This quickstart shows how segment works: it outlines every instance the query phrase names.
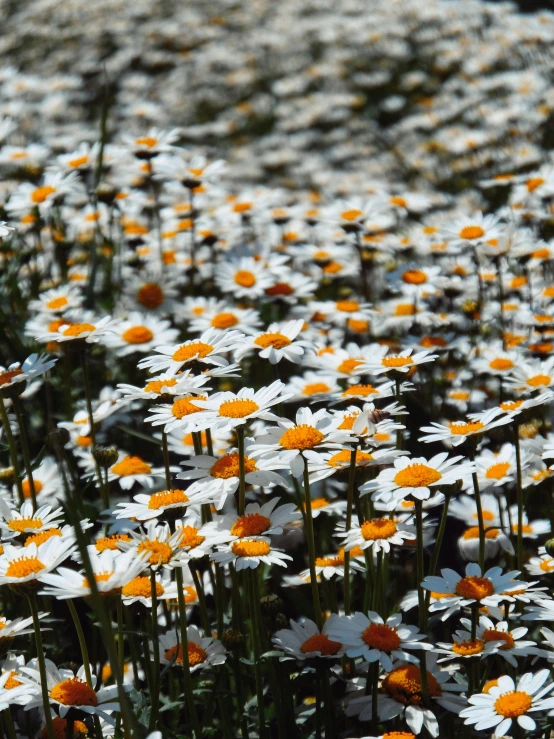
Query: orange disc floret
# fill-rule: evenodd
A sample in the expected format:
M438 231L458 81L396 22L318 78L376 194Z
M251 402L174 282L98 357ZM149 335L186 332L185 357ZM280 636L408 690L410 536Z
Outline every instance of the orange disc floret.
M194 413L200 412L203 409L199 406L194 404L189 398L177 398L172 405L171 412L174 417L179 419ZM203 397L201 396L190 396L195 399Z
M268 542L257 540L240 540L234 542L232 545L232 550L234 554L240 557L256 557L268 555L271 550L270 545Z
M205 538L204 536L198 535L198 528L188 525L179 529L180 537L179 543L182 548L194 548L200 545L204 542Z
M447 341L441 337L425 336L419 341L420 345L426 348L443 348L447 346Z
M357 209L351 209L341 213L341 218L346 221L351 222L356 220L363 216L363 212Z
M416 269L406 270L402 276L403 281L408 284L419 285L424 283L428 280L425 272Z
M409 664L411 665L404 665L393 670L385 677L382 684L385 691L397 701L405 705L423 705L423 700L421 678L421 672L418 666ZM438 697L442 695L442 690L436 678L429 672L427 672L428 693L430 697Z
M137 551L138 554L146 552L150 554L147 562L152 565L161 564L167 564L171 558L173 551L172 547L166 542L155 540L140 541Z
M360 320L349 318L347 321L347 327L353 332L362 334L368 332L370 326L369 321L364 320Z
M350 313L356 312L361 308L358 302L354 300L341 300L336 302L335 306L338 311Z
M356 396L361 396L365 397L373 395L379 392L375 387L370 384L359 384L357 385L353 385L343 391L342 395L343 397Z
M338 467L349 464L351 460L351 452L348 450L342 450L331 456L327 462L329 466ZM373 458L371 454L357 450L355 456L355 464L358 465L372 460Z
M452 651L456 654L462 656L470 656L482 653L485 645L483 640L475 639L477 640L468 640L460 642L454 642L452 646Z
M233 452L218 459L210 469L210 475L215 478L224 479L239 477L239 456L238 452ZM257 468L255 461L244 455L244 469L246 475L258 469Z
M73 337L77 337L85 333L94 331L96 327L89 323L77 323L67 327L63 332L63 336Z
M291 450L295 449L300 451L313 448L323 441L325 435L318 429L308 424L300 424L284 432L279 441L280 445L285 449Z
M302 394L308 396L319 394L328 393L331 391L331 387L327 383L321 382L314 383L309 383L305 385L302 391Z
M92 688L85 682L76 677L59 682L50 691L50 695L51 699L64 705L75 706L97 706L98 702L96 694Z
M372 649L377 649L389 653L399 648L401 641L400 637L395 629L384 624L372 623L362 634L363 641Z
M159 306L163 304L165 297L163 290L157 283L146 283L140 287L137 293L137 301L144 307L151 310L158 308Z
M111 471L112 473L122 477L134 475L143 475L151 473L151 466L139 457L132 455L128 455L111 467Z
M43 524L42 519L29 517L30 518L12 519L7 521L9 528L13 530L13 531L22 532L28 529L34 529L41 528Z
M98 539L95 544L95 547L98 552L101 552L107 550L118 551L119 549L118 542L130 542L132 538L125 534L115 534L115 535L103 537Z
M272 286L265 289L266 295L274 297L283 296L289 296L294 293L294 289L287 283L282 282L278 282Z
M0 386L10 383L14 378L24 373L19 367L18 369L10 370L0 373Z
M507 718L516 718L526 713L532 706L532 698L527 692L521 691L513 691L504 694L497 698L494 704L495 712Z
M469 599L479 600L488 597L494 593L494 588L490 579L477 576L468 576L460 579L456 585L455 592L458 596Z
M177 378L170 378L163 380L156 380L148 382L143 389L144 392L153 392L159 394L161 393L163 387L174 387L177 383Z
M361 526L361 531L363 538L367 541L379 540L384 539L388 539L396 533L397 529L396 523L391 519L384 517L383 518L368 520L364 521Z
M500 648L504 650L513 648L515 645L515 641L513 637L509 632L505 632L493 629L486 629L483 634L483 638L485 642L503 642Z
M449 424L450 432L454 435L464 435L477 433L483 429L484 425L481 421L474 422L454 422Z
M35 575L45 569L45 565L36 557L21 557L10 562L4 575L9 578L23 579L35 574Z
M270 526L270 519L258 513L254 513L240 516L233 525L230 531L231 534L240 538L259 535L265 532Z
M224 329L229 328L238 324L239 320L236 315L230 312L224 312L216 315L212 318L211 322L211 326L218 329Z
M504 357L498 357L494 359L489 363L490 368L496 370L508 370L513 368L514 364L511 360Z
M52 721L55 739L66 739L67 733L67 719L59 717L54 717ZM73 732L74 736L81 735L86 735L88 732L88 728L84 722L77 720L73 722ZM48 728L46 725L41 732L41 739L48 739Z
M188 502L188 497L183 490L177 489L173 489L171 490L166 490L157 492L151 495L148 505L148 508L157 510L169 506L176 506L180 505L185 506Z
M315 498L311 500L310 505L311 509L314 510L321 509L329 506L330 504L327 499L323 497L318 497L320 498ZM307 509L305 503L303 503L302 506L303 509Z
M247 398L245 399L237 398L232 400L226 401L219 406L219 415L228 418L243 418L259 410L259 407L257 403L251 399Z
M150 598L152 593L151 588L151 581L149 576L138 576L133 579L122 588L122 595L129 597L137 597ZM160 582L155 582L155 588L157 597L162 596L165 592L163 587Z
M66 306L68 302L67 297L63 296L58 296L60 297L54 298L47 303L46 306L49 310L58 310Z
M537 387L546 386L550 385L551 381L552 381L550 376L545 374L539 374L527 379L527 384L533 387Z
M474 239L481 238L485 233L484 229L479 226L470 226L463 227L459 233L460 238L471 240Z
M387 732L382 735L382 739L416 739L416 737L413 733L409 732L397 731L393 731L391 732Z
M479 527L475 526L476 527L470 527L463 533L462 538L466 540L477 539L479 538ZM490 528L485 531L485 539L496 539L500 533L499 529Z
M57 528L51 528L49 529L30 536L27 538L24 544L26 547L32 544L36 544L38 546L46 541L51 538L56 536L61 537L62 533L61 529Z
M203 358L210 354L215 349L212 345L199 341L193 341L180 347L173 353L172 358L174 361L183 362L199 358Z
M46 185L36 188L31 195L31 199L34 203L38 204L42 203L46 200L48 196L54 194L57 190L51 186Z
M8 678L4 684L3 688L9 690L24 684L15 677L16 673L15 671L11 671Z
M344 552L345 551L341 550L334 556L316 557L315 563L317 567L333 567L340 566L344 565L345 560L344 556Z
M193 642L188 642L188 662L191 667L193 667L206 661L208 656L206 651L197 644ZM182 645L180 644L170 648L171 649L165 651L165 656L168 661L174 661L179 664L183 664L183 656Z
M254 343L261 348L264 349L271 347L275 349L281 349L291 344L292 343L290 339L284 335L278 332L266 333L261 335L254 339Z
M245 270L238 270L234 276L234 282L242 287L248 288L253 287L256 283L256 279L255 275L251 271Z
M406 487L415 488L424 487L437 482L442 478L442 474L436 470L424 464L416 463L406 467L398 472L394 478L394 483L401 487Z
M499 480L506 476L510 468L510 462L504 462L495 464L488 468L485 475L486 478Z
M338 653L342 646L340 642L330 640L329 637L323 634L315 634L308 638L301 646L301 651L306 654L317 652L324 656L332 656Z
M389 356L383 357L382 362L383 366L391 368L402 367L413 364L413 360L411 356L398 356L393 355Z
M354 372L359 366L363 364L363 360L352 358L347 358L340 363L337 368L337 371L346 374L350 374Z
M143 344L151 341L154 337L153 332L145 326L135 326L125 331L121 336L124 341L130 344Z

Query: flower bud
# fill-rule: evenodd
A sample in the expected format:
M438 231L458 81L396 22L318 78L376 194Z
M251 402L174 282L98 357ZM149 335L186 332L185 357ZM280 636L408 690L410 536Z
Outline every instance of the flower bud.
M269 617L274 617L283 610L283 601L280 597L275 594L272 594L264 596L260 599L260 607L263 615Z
M95 460L101 468L108 469L116 463L118 458L118 452L116 447L112 446L102 446L96 445L94 448L92 453Z
M241 648L244 642L244 636L241 632L236 629L230 628L224 630L221 637L221 641L224 647L229 651L233 651L237 650Z

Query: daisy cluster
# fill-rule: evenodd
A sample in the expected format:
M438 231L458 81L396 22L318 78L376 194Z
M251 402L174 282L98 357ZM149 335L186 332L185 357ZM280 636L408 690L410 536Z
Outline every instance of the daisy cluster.
M4 45L27 71L0 67L0 425L0 704L2 732L9 737L166 737L398 739L425 737L549 737L554 730L554 632L544 622L554 621L554 520L554 159L550 150L553 14L520 15L510 3L375 2L370 12L359 3L255 3L251 11L222 3L175 6L171 22L148 0L132 4L103 0L90 9L91 23L82 24L83 2L72 0L51 14L52 2L38 1L9 9ZM53 23L65 41L38 67L39 51L53 35ZM36 43L19 45L9 29L16 22ZM103 37L99 16L114 13L110 39ZM92 111L104 99L100 134Z

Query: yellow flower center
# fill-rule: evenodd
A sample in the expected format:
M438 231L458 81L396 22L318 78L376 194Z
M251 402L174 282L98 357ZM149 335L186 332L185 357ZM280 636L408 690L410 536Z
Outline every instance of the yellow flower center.
M238 270L234 276L234 282L242 287L249 288L254 286L256 282L256 278L254 274L250 271L246 270Z
M510 468L510 462L504 462L495 464L488 468L484 476L489 479L494 479L498 480L503 478L508 472Z
M394 483L401 487L411 487L416 488L421 487L425 487L438 481L442 478L442 474L436 470L424 464L419 463L415 463L399 471L394 478Z
M253 513L239 517L231 528L230 533L234 536L241 537L255 536L259 535L266 531L270 526L270 519L258 513Z
M52 528L45 531L30 536L25 540L24 546L26 547L34 543L38 546L46 541L51 538L55 536L61 537L62 533L61 529L57 528Z
M513 368L514 364L511 360L503 357L498 357L491 361L489 365L491 369L500 370L507 370Z
M415 269L411 269L413 270L408 270L402 275L402 279L405 283L417 285L425 283L427 279L425 272Z
M321 509L329 506L329 501L323 497L318 497L320 498L315 498L311 500L311 506L310 506L312 510ZM304 509L306 508L305 504L301 505Z
M459 235L461 238L470 240L482 237L485 232L480 226L470 226L463 227L459 233Z
M382 358L382 365L390 368L401 367L413 364L413 359L409 356L398 356L393 355Z
M363 364L362 360L351 358L347 358L341 362L337 368L337 371L346 374L350 374L356 370L361 364Z
M395 731L391 732L387 732L383 734L382 739L416 739L415 735L409 732L400 732Z
M455 589L455 593L459 596L467 599L480 600L493 594L494 592L494 588L492 582L487 578L476 576L468 576L460 579L456 585Z
M387 539L393 536L397 532L397 527L394 520L384 517L383 518L364 521L361 526L361 532L364 539L368 541Z
M122 588L122 596L150 598L151 596L151 581L149 576L137 576ZM157 598L164 594L164 589L160 582L156 582L155 587Z
M23 370L19 369L10 370L2 373L0 373L0 386L10 383L13 378L23 374Z
M198 528L188 525L179 529L180 537L179 543L182 548L194 548L200 545L204 542L205 538L204 536L198 535Z
M378 649L385 652L391 652L399 648L401 641L400 637L395 629L384 624L380 624L372 623L362 634L363 641L372 649Z
M151 473L151 466L145 462L138 456L128 455L111 467L112 473L122 477L134 475L143 475Z
M188 659L189 665L193 667L206 661L207 657L208 657L207 652L198 645L189 641L188 644ZM180 644L170 648L170 649L165 652L165 656L168 661L174 661L179 664L183 664L183 654L182 645Z
M149 559L147 560L149 564L153 565L158 564L166 564L171 558L173 551L172 547L166 542L162 542L156 539L157 540L141 541L137 550L138 553L147 552L151 552Z
M60 296L49 301L46 305L47 308L51 310L57 310L64 307L68 304L68 299L64 296Z
M162 288L156 283L146 283L137 291L137 301L146 308L152 310L158 308L164 301L165 297Z
M484 425L482 422L476 421L478 422L454 422L449 424L450 432L454 435L468 435L476 433L483 429Z
M290 339L279 332L267 333L257 337L254 341L256 345L264 349L272 346L275 349L281 349L291 344L292 343Z
M494 706L495 712L507 718L516 718L526 713L532 707L532 697L527 693L523 691L513 691L502 695L495 701Z
M484 649L484 641L477 639L473 641L469 640L460 642L454 642L452 649L453 652L461 656L469 656L482 653Z
M193 341L180 347L172 356L173 361L183 362L198 358L201 359L207 356L213 351L214 347L201 341Z
M118 542L122 541L125 542L130 542L132 538L125 534L115 534L117 535L108 536L100 538L96 541L95 546L97 551L101 552L106 550L119 551Z
M350 330L356 333L366 333L369 329L369 322L364 320L360 320L349 318L347 321L347 325Z
M174 387L177 383L177 379L173 378L163 380L154 380L147 383L143 390L145 392L153 392L157 394L161 394L162 387Z
M450 393L450 398L457 400L465 401L469 399L470 395L470 393L465 391L454 391Z
M341 219L350 222L357 220L362 214L363 216L363 212L357 209L351 209L341 213Z
M191 402L189 398L179 398L173 402L171 412L174 417L179 419L194 413L202 411L203 409ZM199 398L203 396L192 396L190 397Z
M343 397L355 396L359 396L366 397L376 394L378 394L378 390L370 384L361 384L353 385L348 388L342 393ZM342 428L342 424L341 426L338 428Z
M43 186L34 190L31 196L32 201L37 204L43 203L47 198L50 194L51 195L56 192L55 188L51 186Z
M269 543L264 541L250 540L241 540L233 542L232 546L232 550L234 554L240 557L255 557L264 556L270 553L271 549Z
M210 470L210 476L221 479L227 479L239 477L239 456L237 451L224 456L217 460ZM257 468L255 461L245 456L244 461L245 475L258 469Z
M412 665L404 665L393 670L387 675L383 681L383 687L386 692L397 701L405 705L422 705L423 699L421 681L421 673L419 667ZM442 691L440 686L436 679L431 673L427 672L428 693L430 697L438 697L442 695Z
M167 490L157 492L151 495L148 505L148 508L158 510L166 507L180 505L185 506L188 502L188 497L183 490L175 489Z
M506 632L499 631L494 629L487 629L483 634L483 639L487 642L503 641L504 643L500 648L504 650L513 648L515 645L515 641L513 637L510 633Z
M335 655L341 648L341 643L329 639L329 637L323 634L315 634L310 637L302 644L300 649L304 653L320 652L322 655L329 656Z
M532 377L527 380L527 384L533 387L546 386L551 383L551 376L544 374L539 374L533 377Z
M275 297L283 295L288 296L294 293L294 289L287 283L279 282L274 285L265 289L266 295Z
M130 344L141 344L146 343L152 340L154 336L153 332L145 326L136 326L127 330L123 333L121 338L126 342Z
M526 182L526 186L529 192L531 193L541 185L544 184L545 180L544 179L539 177L534 177L536 178L531 178Z
M211 326L218 329L224 329L229 328L236 325L240 321L233 313L229 312L219 313L220 314L215 315L211 321Z
M551 558L547 560L542 560L539 566L542 571L549 572L549 573L553 571L554 569L554 558Z
M11 671L9 676L4 685L4 689L10 690L18 686L22 685L22 682L15 677L16 673L15 671Z
M473 527L469 527L463 534L463 539L467 540L478 539L479 537L479 529L478 525ZM485 539L496 539L500 533L500 529L487 529L485 532Z
M309 383L305 385L302 391L302 394L308 396L330 392L331 388L328 384L321 382L316 383Z
M317 567L339 567L345 564L344 552L341 550L334 556L316 557L315 563Z
M21 557L10 562L5 573L6 577L12 578L23 579L38 573L46 567L37 557Z
M63 332L63 335L66 336L76 337L86 332L94 331L96 327L94 325L87 323L77 323L67 327Z
M75 706L97 706L98 701L96 694L92 688L85 682L76 677L62 681L50 690L50 695L51 699L64 705Z
M307 424L301 424L285 431L280 438L279 443L284 449L291 450L304 450L313 448L323 441L325 435L320 431L314 427Z
M136 146L142 147L153 148L157 143L157 139L153 137L140 137L135 140Z
M443 337L424 336L420 342L421 346L428 348L437 347L441 348L447 346L447 342Z
M35 518L23 518L19 519L12 519L7 521L9 526L13 531L22 532L28 529L34 529L42 527L43 523L41 519Z
M244 399L236 398L222 403L219 409L219 415L224 417L233 418L243 418L259 410L259 405L254 401L250 399Z
M357 311L361 308L358 302L353 300L343 300L336 302L336 310L343 312L352 313Z
M90 157L86 156L82 156L68 161L68 166L72 168L77 168L84 165L88 163Z
M394 315L397 316L405 316L414 315L416 312L416 306L412 303L406 303L402 304L398 304L395 308Z

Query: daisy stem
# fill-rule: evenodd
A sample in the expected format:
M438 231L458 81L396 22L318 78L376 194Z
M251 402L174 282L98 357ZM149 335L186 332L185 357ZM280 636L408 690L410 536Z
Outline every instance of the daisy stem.
M18 497L20 505L24 503L25 499L23 491L22 482L19 467L17 452L6 408L2 397L0 394L0 417L3 425L10 454L14 480L18 491Z
M259 596L257 584L257 574L255 569L249 568L248 572L250 588L250 604L251 626L254 661L258 719L258 736L262 739L266 736L263 686L261 670L260 647L259 632L260 634L259 621Z
M434 576L436 572L447 521L449 505L451 497L451 493L445 493L445 501L441 515L441 517L429 569L429 575ZM425 601L424 614L425 618L423 631L427 629L427 624L428 612L431 594L431 591L425 591Z
M183 574L181 568L177 567L175 571L178 597L180 634L181 640L183 671L183 683L185 698L193 729L193 733L196 739L201 739L202 733L194 701L193 687L188 656L188 642L187 629L186 608L183 590Z
M72 617L77 634L82 657L86 680L87 684L91 687L94 687L92 683L92 677L90 667L90 662L88 653L88 649L85 636L82 627L79 617L72 599L67 599L69 610Z
M364 296L365 302L369 302L371 298L369 285L367 264L363 257L363 250L360 237L360 233L357 229L355 232L355 239L356 247L360 261L362 284L362 291Z
M10 708L9 707L3 711L7 733L8 739L16 739L17 737L13 719Z
M382 571L383 551L381 548L377 554L376 570L376 574L371 601L371 609L380 612L380 599L382 584Z
M401 388L401 379L398 374L395 379L395 394L396 400L400 405L401 401L401 397L402 393ZM403 436L402 429L398 429L396 433L396 447L398 450L402 450L403 442Z
M521 456L519 436L518 423L514 420L513 429L514 442L516 457L516 468L517 472L516 476L517 488L517 543L516 547L517 563L517 568L523 572L523 515L524 511L522 477Z
M167 490L170 491L172 482L171 480L171 476L167 435L164 430L162 433L162 443L165 473Z
M347 504L345 531L348 534L351 528L354 497L354 492L356 476L356 466L357 444L352 447L351 452L348 481ZM350 615L350 552L345 550L344 557L344 607L345 615Z
M506 349L505 325L504 318L504 295L502 269L502 257L498 255L496 262L498 285L499 313L499 320L503 350L504 352ZM501 384L502 389L502 378L500 378Z
M19 429L21 446L25 469L29 485L30 493L34 511L36 511L38 506L37 507L36 491L32 471L32 467L25 426L21 410L20 398L16 396L13 399L13 405Z
M206 429L206 440L207 452L209 456L213 456L213 445L211 433L211 429Z
M478 562L482 572L484 571L485 555L485 529L480 490L477 472L473 471L472 476L478 520L479 534L479 549ZM472 444L470 448L470 457L472 462L475 463L475 444Z
M211 633L211 631L203 584L196 565L191 562L189 565L189 569L194 583L194 586L198 595L202 627L207 635Z
M45 717L48 739L55 739L55 735L52 718L49 699L49 693L47 681L47 675L40 623L38 612L36 593L32 590L27 593L27 597L33 621L37 654L37 658L39 669L43 708Z
M149 726L149 732L154 731L157 723L159 706L160 660L160 653L158 629L158 608L155 571L152 567L150 571L151 594L152 606L151 605L152 628L152 640L154 664L153 669L153 682L150 695L151 697L151 710Z
M322 629L323 623L316 571L315 564L316 555L315 552L315 544L312 511L310 493L310 485L307 459L304 459L304 469L303 478L305 498L306 518L306 536L308 545L310 580L315 618L318 628Z
M94 451L96 442L92 404L92 398L86 352L86 346L79 351L82 376L90 429L90 436L92 440L92 450ZM100 467L98 461L95 460L95 468L99 489L104 493L104 486ZM102 500L106 508L109 508L109 501Z
M239 516L243 516L245 509L245 469L244 446L244 428L241 424L237 429L238 452L239 460L239 477L238 500L238 504L237 508Z
M417 548L416 565L420 631L424 632L426 625L425 594L422 584L425 575L424 568L424 551L423 528L423 505L421 500L415 499L416 525L416 540ZM423 704L427 707L429 700L429 693L426 664L426 655L424 650L420 651L420 668L422 695Z

